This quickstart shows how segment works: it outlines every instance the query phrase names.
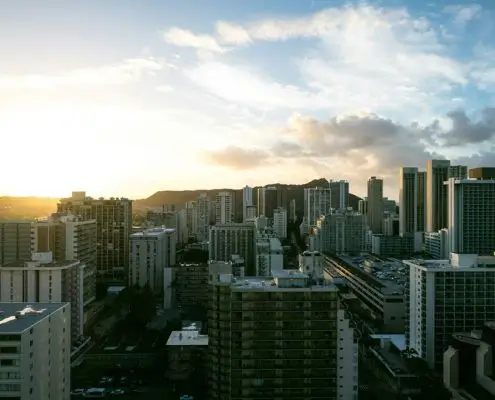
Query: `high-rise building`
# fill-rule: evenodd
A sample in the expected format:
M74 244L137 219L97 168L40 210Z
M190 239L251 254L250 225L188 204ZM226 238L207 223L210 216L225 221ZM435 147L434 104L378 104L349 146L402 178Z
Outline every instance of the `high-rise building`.
M323 188L318 187L314 188L304 188L304 223L306 227L306 232L309 233L310 229L316 225L318 219L323 215L329 214L331 209L331 193L330 188Z
M329 186L331 193L331 208L338 210L341 209L346 209L349 205L349 182L344 180L335 181L329 180Z
M386 197L384 197L383 200L383 210L384 214L395 215L397 214L397 204L395 200L389 199Z
M317 227L314 229L316 238L316 249L321 252L326 251L338 253L358 253L364 251L366 247L366 223L363 215L354 211L339 210L340 211L320 217L317 223Z
M260 232L256 234L255 261L256 276L271 276L272 272L283 269L283 249L279 238L272 234Z
M298 271L281 270L273 273L273 277L234 279L231 274L217 274L212 278L210 287L209 338L209 373L210 395L212 399L241 399L246 400L262 398L273 399L353 399L357 394L357 348L355 343L353 329L343 323L345 318L338 308L338 289L333 285L320 281Z
M287 238L287 211L285 208L279 207L274 211L273 229L280 239L284 239Z
M272 220L274 211L278 206L279 202L279 192L277 187L266 187L261 189L262 202L262 206L263 206L261 215L263 215Z
M495 180L458 179L450 178L447 185L448 191L448 203L449 207L448 222L448 236L450 243L450 252L461 253L487 255L491 255L495 254Z
M38 400L45 399L70 400L71 343L70 338L70 305L66 303L43 302L33 305L29 303L0 303L0 352L1 356L0 371L0 398L7 399Z
M249 206L253 206L253 188L246 185L243 189L243 220L244 222L248 218L247 213L247 207Z
M131 259L129 273L129 284L143 288L148 287L156 294L161 294L164 290L164 268L168 268L174 266L176 262L176 230L164 228L153 228L141 232L135 233L130 236L131 240Z
M231 261L233 255L238 255L245 260L245 267L248 274L254 274L255 260L255 225L252 223L233 223L229 224L221 224L210 227L209 238L209 259L219 261Z
M368 220L368 201L367 197L363 197L365 198L359 200L358 203L358 212L364 216L366 221Z
M417 232L417 201L418 179L418 169L414 167L401 167L399 171L399 230L400 234L413 233Z
M216 196L216 224L230 224L232 221L233 210L232 207L232 194L227 191L221 191Z
M96 220L97 228L97 251L96 256L97 278L112 281L127 282L128 277L129 257L129 237L132 230L132 200L123 198L95 199L86 196L85 192L73 192L72 197L61 199L57 206L58 213L71 213L85 220L89 219Z
M186 223L189 234L190 235L194 235L197 231L197 218L196 205L196 201L189 201L185 203L185 205Z
M96 297L96 268L97 246L97 224L95 219L84 220L71 214L54 214L49 218L37 221L32 224L32 234L31 251L34 253L41 253L52 252L53 259L57 262L70 261L79 261L84 264L83 283L83 304L86 308Z
M289 220L292 222L296 222L297 218L296 211L296 201L295 199L291 199L289 203Z
M495 167L478 167L480 168L475 168L469 169L469 178L476 179L487 180L491 180L495 179Z
M368 223L371 231L378 234L382 232L383 210L383 180L372 176L368 181L367 188L368 214Z
M416 228L418 232L424 232L426 225L426 180L427 180L425 171L418 171L417 176L417 188L416 195L417 201L416 199L417 207L417 228Z
M207 193L201 193L198 198L196 202L195 213L196 211L196 239L199 241L208 241L210 221L209 215L210 213L210 202Z
M409 268L409 284L406 288L406 338L407 346L415 350L420 357L425 359L431 367L441 370L443 357L443 353L447 350L452 334L456 332L470 332L476 329L481 329L485 321L495 321L495 257L484 257L473 254L456 254L452 253L449 260L419 260L403 261Z
M467 166L451 166L449 160L428 160L426 174L426 230L429 232L434 232L447 227L448 206L447 193L447 188L444 183L450 178L467 179Z
M84 314L83 293L83 278L85 265L79 261L58 261L53 260L51 252L33 254L31 261L18 261L0 266L0 302L28 302L32 303L45 302L70 302L71 313L66 316L70 321L71 339L74 341L83 335Z
M0 221L0 265L17 261L31 260L31 221Z

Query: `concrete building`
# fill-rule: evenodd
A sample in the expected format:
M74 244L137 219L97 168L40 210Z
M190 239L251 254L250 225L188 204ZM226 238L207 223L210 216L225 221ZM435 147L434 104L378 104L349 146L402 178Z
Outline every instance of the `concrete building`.
M411 167L401 167L399 171L399 233L401 234L413 233L417 231L418 225L418 214L417 216L418 208L417 202L418 178L418 169Z
M97 226L97 251L96 256L97 278L98 279L114 282L127 283L129 262L129 239L132 229L132 200L123 198L95 199L86 196L86 192L73 192L72 197L61 199L57 206L57 212L71 214L78 216L83 220L96 220Z
M56 262L71 261L79 261L84 265L83 286L83 305L86 309L96 298L96 283L97 235L97 225L96 220L84 220L71 214L54 214L49 218L37 221L32 224L32 228L31 253L42 253L51 252L53 258Z
M469 177L470 179L491 180L495 179L495 167L478 167L480 168L475 168L469 169Z
M323 215L329 214L331 210L331 192L329 188L315 187L317 188L308 188L304 189L304 218L303 222L305 233L309 233L316 224L319 218Z
M219 261L230 261L233 255L238 255L244 259L246 271L248 273L255 270L255 225L252 223L232 223L230 224L223 224L210 227L209 238L209 259Z
M365 250L366 244L365 245L366 229L365 220L362 214L352 211L340 210L332 214L328 214L320 217L314 230L317 245L316 249L322 252L327 251L338 253L358 253Z
M185 203L185 206L184 211L185 209L186 224L188 231L190 237L194 237L197 231L197 218L196 205L196 201L189 201ZM213 208L214 212L216 211L216 208Z
M368 225L368 202L367 197L363 197L365 198L359 200L358 203L358 212L362 214L367 222Z
M257 216L257 206L252 205L246 207L246 217L243 222L249 222L254 220Z
M386 236L390 236L399 235L399 230L400 220L398 216L390 214L386 214L384 215L383 224L383 235Z
M201 368L200 365L205 363L207 358L208 340L208 335L201 335L199 331L190 330L172 331L166 343L168 359L167 377L177 384L181 381L186 381L194 376L194 371Z
M367 188L368 214L368 224L372 232L378 234L382 233L383 207L383 180L372 176L368 181Z
M448 229L443 229L437 232L424 232L424 252L430 256L431 258L440 260L448 258L450 253L450 243L448 239Z
M274 212L273 227L274 232L277 234L280 239L284 239L287 238L287 211L285 208L279 207L277 208L276 208Z
M404 333L404 327L405 305L404 300L404 288L406 284L407 276L403 265L392 262L381 263L373 261L367 272L362 268L358 266L352 258L343 256L338 257L332 256L333 257L325 256L325 260L345 281L353 293L357 296L364 306L370 310L371 315L381 326L381 331L389 333Z
M70 358L71 351L70 336L70 306L66 303L41 303L34 304L30 303L0 303L0 399L36 400L45 399L70 400L70 373L71 369Z
M198 198L196 202L195 212L196 214L196 229L195 233L197 241L207 241L209 236L210 216L210 202L207 193L201 193Z
M444 354L443 361L443 372L444 384L452 393L455 399L471 399L490 400L495 398L495 377L493 373L495 365L494 357L495 341L495 321L486 321L482 329L470 332L459 332L454 334L449 347Z
M427 176L425 171L418 171L417 176L416 205L417 203L417 226L416 230L419 232L425 232L426 224L426 190Z
M190 306L199 304L206 305L208 300L208 263L183 263L174 268L173 269L174 276L173 278L175 293L175 298L178 305L184 308Z
M390 199L386 197L384 197L383 200L383 210L384 214L395 215L397 215L397 204L395 200Z
M495 251L495 180L458 179L450 178L447 185L449 210L448 217L448 237L450 244L450 252L486 255L493 255Z
M467 166L451 166L449 160L428 160L427 164L426 179L426 232L435 232L447 227L448 207L447 188L444 183L450 178L467 179Z
M299 271L303 273L307 274L313 277L320 277L324 275L324 267L325 263L323 254L318 251L304 251L303 253L299 254L298 258L299 262Z
M450 339L455 332L469 332L476 329L481 329L485 321L495 320L495 257L451 253L450 260L417 260L403 261L409 268L409 283L406 294L407 301L406 306L406 333L407 345L425 359L431 367L441 370L444 353L448 347Z
M244 222L249 218L248 213L248 207L252 207L253 205L253 188L248 186L245 186L242 191L243 195L243 200L242 198L243 204L243 220Z
M31 221L0 221L0 266L6 264L17 261L25 261L31 259Z
M345 339L353 338L353 329L345 325L338 306L338 289L332 284L316 284L308 275L295 271L284 270L275 272L273 277L253 277L237 280L228 274L217 274L212 279L210 299L209 330L209 373L210 395L212 399L255 399L259 398L282 399L355 399L357 395L357 358L355 344L346 343Z
M36 303L69 302L71 313L67 316L70 320L72 342L83 336L84 318L84 273L85 265L79 261L64 261L58 262L53 260L51 251L44 253L33 253L32 260L23 262L17 261L0 267L0 302L25 302Z
M258 232L256 235L256 243L255 252L256 250L255 260L256 276L271 276L272 271L282 270L284 262L283 257L283 249L280 240L276 235Z
M296 211L296 201L295 199L291 199L289 203L289 218L290 222L296 222L297 218Z
M263 215L272 220L273 218L274 210L278 207L279 195L277 187L265 187L260 190L261 199L259 199L260 203L260 210L258 215Z
M131 259L129 271L129 284L132 286L136 285L141 288L148 287L156 294L161 294L164 290L163 284L164 280L164 268L168 268L175 265L176 261L176 233L175 229L159 228L154 228L130 235L131 243Z
M216 197L215 209L216 221L216 225L223 224L229 224L232 222L233 210L233 201L232 192L222 191L217 194Z
M381 257L388 257L403 258L410 257L417 251L422 250L422 233L416 233L414 234L394 235L392 236L380 234L373 234L371 237L371 253Z
M332 209L340 210L345 209L349 206L349 182L344 180L337 181L329 180L329 186L331 193L330 195L331 199L330 204Z

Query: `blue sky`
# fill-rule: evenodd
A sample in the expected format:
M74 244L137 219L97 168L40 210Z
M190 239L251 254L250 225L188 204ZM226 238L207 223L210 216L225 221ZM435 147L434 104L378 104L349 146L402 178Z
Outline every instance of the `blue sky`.
M494 164L495 111L494 107L495 69L495 3L488 1L473 3L402 1L374 1L364 2L283 0L255 1L202 0L170 1L92 0L86 1L20 0L2 3L0 23L0 127L7 154L0 159L0 167L6 172L14 165L23 165L2 177L1 194L61 196L80 188L95 196L124 195L139 199L161 189L238 187L276 182L298 183L324 176L333 179L350 179L352 192L363 196L366 179L374 174L385 178L386 194L396 199L398 168L402 165L424 167L427 158L446 157L471 166Z

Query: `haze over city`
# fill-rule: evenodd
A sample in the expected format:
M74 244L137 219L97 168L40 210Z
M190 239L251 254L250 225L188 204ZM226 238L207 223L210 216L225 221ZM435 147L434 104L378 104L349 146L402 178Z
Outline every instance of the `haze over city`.
M368 176L379 176L385 180L385 195L397 199L397 175L400 165L424 167L427 159L445 157L470 167L493 164L495 117L493 90L495 85L494 6L488 1L470 4L385 1L371 2L260 0L246 2L199 1L36 1L2 2L0 17L0 47L4 56L0 65L0 130L3 142L0 166L3 170L0 195L68 196L73 189L82 189L95 196L146 197L158 190L234 187L273 183L303 183L319 177L349 179L353 193L363 196Z

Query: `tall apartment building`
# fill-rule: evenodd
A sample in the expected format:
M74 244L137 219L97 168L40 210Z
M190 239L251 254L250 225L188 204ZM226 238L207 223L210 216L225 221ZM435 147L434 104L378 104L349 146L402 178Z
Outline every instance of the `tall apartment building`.
M32 260L23 262L19 261L3 265L0 269L0 302L28 302L32 303L45 302L66 302L70 303L71 314L70 312L71 339L74 341L83 335L84 321L83 285L85 265L79 261L64 261L58 262L53 260L51 251L46 253L33 253Z
M273 227L274 232L277 234L280 239L284 239L287 238L287 211L285 208L279 207L277 208L276 208L274 212Z
M189 201L185 203L185 208L184 208L186 216L186 224L189 234L190 235L194 235L197 231L197 220L196 205L196 201ZM216 211L216 208L214 208L214 211Z
M296 209L296 201L295 199L291 199L289 203L289 219L291 222L295 222L297 220Z
M231 192L224 191L220 192L216 195L216 206L215 211L216 209L216 224L229 224L232 222L233 208L233 200Z
M245 186L242 191L243 195L243 221L246 221L248 218L247 211L247 207L252 206L253 206L253 188L248 186Z
M358 212L362 214L365 218L367 221L368 211L368 201L367 197L363 197L365 198L359 200L358 203Z
M274 211L277 207L279 202L279 192L277 187L266 187L261 189L261 213L258 215L263 215L269 219L273 219L273 215Z
M448 195L448 226L450 246L450 252L486 255L491 255L495 254L495 180L488 180L466 179L462 180L450 178L447 185Z
M210 202L206 192L199 195L199 196L196 202L196 208L195 206L197 224L196 225L196 239L199 241L207 241L209 236L210 216Z
M71 213L83 219L96 220L97 226L97 250L96 257L97 277L103 280L125 282L127 282L128 277L129 257L129 237L132 230L132 200L122 198L98 199L94 199L86 196L85 192L73 192L72 198L61 199L57 206L58 213Z
M448 229L443 229L437 232L424 232L424 252L431 258L440 260L448 258L450 253L450 244L448 236Z
M273 278L245 278L238 281L229 274L218 274L213 277L210 287L210 309L208 318L209 334L209 370L210 398L220 400L281 399L354 399L357 395L357 358L355 344L349 345L344 343L345 338L353 338L353 329L343 324L344 316L339 312L338 299L338 289L333 285L326 285L322 278L319 284L307 275L296 271L281 270L273 274ZM351 369L344 367L350 364Z
M418 207L417 203L418 197L417 198L418 184L418 169L414 167L401 167L399 171L399 230L400 234L415 233L418 227Z
M383 200L383 210L384 214L396 215L397 213L397 204L395 200L390 199L386 197L384 197Z
M304 189L304 223L306 227L306 232L309 233L310 229L315 226L319 218L323 215L330 214L331 206L331 193L330 188L308 188Z
M31 221L0 221L0 266L9 263L16 261L31 260Z
M271 276L273 271L282 270L284 263L282 246L279 237L265 233L258 232L256 235L255 252L255 268L257 276Z
M367 208L368 222L370 229L373 233L382 233L383 207L383 180L373 176L368 180L367 187Z
M409 268L409 283L406 294L406 340L409 347L417 352L419 356L425 359L431 367L441 370L442 366L443 354L447 350L452 333L461 332L469 332L476 329L481 329L485 321L495 320L495 257L481 256L473 254L458 254L452 253L449 260L416 260L404 261Z
M329 180L329 186L331 193L331 208L338 210L342 209L346 209L349 205L349 182L344 180L337 181Z
M178 305L182 307L186 307L198 304L205 306L208 301L208 263L183 263L174 268L173 269L175 285L175 297Z
M418 171L417 176L416 205L417 203L417 228L416 228L418 232L425 232L426 224L426 190L427 176L425 171Z
M32 400L49 399L70 400L70 356L71 352L70 331L70 306L66 303L38 303L34 306L24 303L0 303L0 399Z
M447 188L444 183L450 178L467 179L467 166L451 166L449 160L428 160L426 174L426 231L430 232L434 232L447 227L448 209Z
M255 226L251 223L233 223L229 224L223 224L210 227L209 238L209 259L219 261L231 261L232 255L238 255L245 260L245 266L248 274L253 274L255 266Z
M32 236L31 249L32 253L42 253L51 252L54 260L57 262L70 261L79 261L84 264L83 279L83 304L86 308L96 297L96 274L97 240L97 225L96 220L84 220L71 214L53 214L49 219L38 220L32 224Z
M168 268L175 265L176 261L176 232L174 229L160 228L154 228L130 235L131 245L131 259L129 271L129 284L141 287L149 287L154 293L159 294L163 293L164 289L164 268Z
M364 251L366 247L366 223L363 215L357 212L340 210L339 212L320 217L315 230L316 242L316 249L319 251L326 251L338 253L358 253Z

